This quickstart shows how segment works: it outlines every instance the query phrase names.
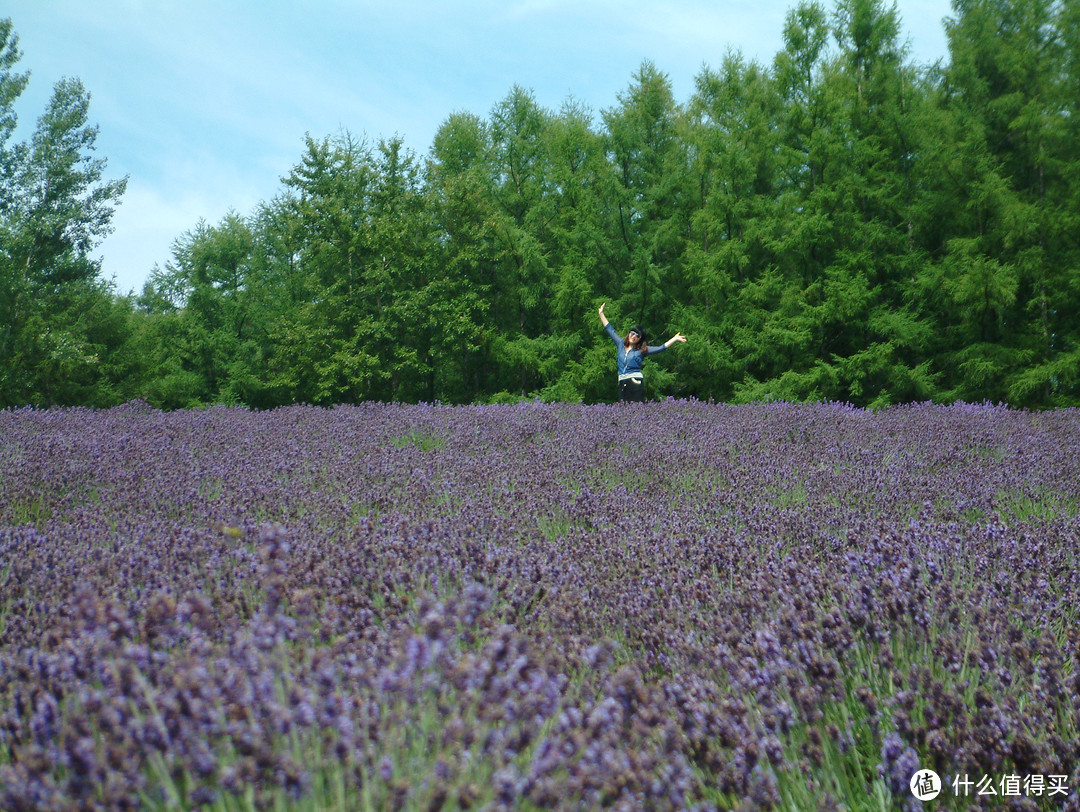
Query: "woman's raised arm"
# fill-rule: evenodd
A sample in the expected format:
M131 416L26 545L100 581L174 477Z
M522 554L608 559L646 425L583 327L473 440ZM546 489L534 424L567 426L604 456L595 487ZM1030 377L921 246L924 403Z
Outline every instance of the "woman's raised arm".
M675 335L663 344L665 348L669 348L675 343L685 343L687 339L680 332L675 334Z

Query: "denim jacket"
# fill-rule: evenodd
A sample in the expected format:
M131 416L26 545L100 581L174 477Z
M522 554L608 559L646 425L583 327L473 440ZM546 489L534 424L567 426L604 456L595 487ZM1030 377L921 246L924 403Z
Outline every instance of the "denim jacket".
M625 348L623 337L618 336L610 321L605 327L606 332L615 344L617 349L617 371L620 378L628 377L642 378L642 367L644 356L640 350L633 348ZM650 346L646 355L654 355L666 349L664 344L655 347Z

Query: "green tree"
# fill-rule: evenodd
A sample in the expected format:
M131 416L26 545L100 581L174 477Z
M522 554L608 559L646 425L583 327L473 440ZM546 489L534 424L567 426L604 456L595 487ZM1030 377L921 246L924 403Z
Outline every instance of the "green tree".
M924 274L923 284L945 325L941 361L953 383L949 398L1005 400L1024 405L1070 403L1077 397L1078 332L1073 314L1078 306L1076 281L1077 254L1075 233L1070 229L1070 190L1076 187L1068 167L1075 162L1075 141L1070 139L1070 112L1075 109L1075 84L1068 83L1068 4L1031 0L1005 4L980 0L954 3L955 16L945 25L952 59L942 81L940 103L948 134L956 139L951 154L940 154L943 171L938 212L941 228L942 260Z
M8 146L16 122L14 103L26 85L27 77L12 71L21 55L9 19L0 22L0 162L3 168L0 207L0 326L0 404L68 402L85 394L85 389L71 390L66 384L71 377L92 382L102 358L88 331L85 313L107 287L99 280L100 262L91 255L100 240L109 233L114 209L126 187L126 179L103 181L106 160L92 157L98 129L88 123L89 95L78 79L63 79L57 83L29 142Z
M839 0L830 25L826 11L818 3L802 3L787 14L784 48L774 60L773 75L780 101L772 207L756 219L766 247L757 262L761 278L748 280L738 294L740 321L732 332L735 355L745 372L735 391L739 399L770 397L849 400L865 406L933 395L934 377L925 357L929 332L906 302L909 282L925 259L915 235L920 196L915 167L924 90L913 67L905 65L897 12L877 0ZM836 41L836 52L829 51L830 33Z
M728 399L740 372L732 344L747 335L744 331L747 301L740 297L746 286L758 278L772 262L770 227L774 227L771 214L777 196L779 95L766 71L755 63L747 63L734 51L726 56L718 72L706 68L696 78L696 89L688 106L686 137L693 175L698 181L700 205L692 215L692 238L687 242L685 256L688 291L676 311L679 327L694 339L679 351L683 383L700 398ZM755 340L740 355L758 348Z
M670 78L646 60L634 74L629 89L619 96L619 106L603 111L609 157L619 183L616 201L621 242L618 260L623 268L623 283L619 292L623 311L635 319L661 330L670 320L672 302L681 300L685 285L681 264L693 203L685 199L688 160L680 138L680 109L674 99Z
M551 348L545 338L550 332L551 272L547 250L554 217L549 158L545 138L549 114L537 104L532 93L515 85L507 96L493 108L490 119L492 165L495 172L494 203L490 227L498 250L495 281L491 303L498 330L492 341L492 358L499 373L499 388L525 396L536 391L542 383L541 370Z
M373 340L389 373L383 395L390 400L436 400L436 367L441 360L445 311L440 297L447 290L440 283L430 257L435 226L427 207L422 184L420 167L412 153L406 150L400 139L380 142L376 165L376 180L372 195L371 236L374 263L366 279L369 297L374 299L376 306Z
M443 289L439 299L444 340L442 360L436 367L437 387L440 397L456 402L471 402L491 392L498 375L492 371L491 342L497 331L493 303L497 282L497 268L501 251L492 225L496 218L494 193L495 175L489 129L483 120L471 113L458 113L450 116L437 131L425 170L427 202L435 220L436 236L432 257L440 271L437 282Z
M146 396L150 402L167 407L191 406L215 402L248 403L257 398L259 373L256 335L259 325L252 311L249 271L254 247L253 232L239 215L231 211L216 227L201 222L173 242L173 261L153 272L140 300L148 319L147 334L143 339L144 352L156 370Z
M835 259L827 270L817 309L829 322L824 332L832 343L833 359L841 375L841 395L855 403L878 406L898 401L932 398L936 393L936 377L928 360L932 330L910 306L911 282L928 259L921 240L925 197L923 173L931 167L916 167L916 156L925 153L926 134L933 132L933 115L927 108L928 91L917 69L906 61L906 50L900 39L900 20L895 3L889 7L879 0L840 0L834 16L834 34L838 43L845 130L851 134L848 165L851 171L837 183L848 207L845 233L839 233Z
M305 155L285 180L287 192L261 211L251 236L252 256L246 273L251 285L245 296L260 325L246 355L252 362L248 378L260 386L259 399L277 401L288 391L296 399L319 403L378 399L411 401L436 398L441 320L447 309L442 298L443 282L430 259L436 243L434 218L429 210L418 162L398 138L380 142L374 150L346 133L334 139L307 139Z
M598 401L611 398L610 347L594 314L598 304L618 292L625 271L618 260L617 214L611 202L617 197L617 183L606 157L603 135L595 130L592 114L587 108L571 99L548 121L544 135L550 162L551 221L546 246L551 288L551 321L548 327L551 337L542 349L545 356L540 368L545 385L540 394L546 399Z
M18 123L14 105L28 84L29 74L14 72L22 56L10 19L0 19L0 405L10 405L27 396L28 372L22 359L24 337L22 333L27 317L23 312L29 292L29 280L26 268L18 266L19 258L11 249L19 235L20 217L19 199L22 194L16 180L25 159L26 145L9 143Z
M837 61L828 54L829 31L827 14L819 4L803 2L788 13L784 29L785 48L774 58L773 74L778 102L774 166L768 210L755 217L754 227L765 245L755 267L750 265L735 293L737 318L729 331L738 375L733 394L738 401L777 397L789 399L831 398L837 395L838 374L831 364L830 314L821 309L827 269L835 259L838 235L845 218L845 201L839 187L848 171L846 148L852 141L845 127Z
M371 396L388 371L382 367L373 340L371 313L378 303L367 298L365 276L374 262L370 236L371 195L376 181L376 172L370 148L347 133L334 140L307 138L305 154L284 182L291 194L289 200L300 233L299 262L310 283L311 300L305 303L280 348L284 363L291 368L304 371L297 395L300 400L316 403L355 402Z
M25 148L18 145L8 145L18 123L14 105L29 83L29 73L16 73L15 68L23 54L18 48L18 39L10 19L0 19L0 185L0 202L4 207L3 212L6 225L9 209L15 197L16 189L13 184L18 166Z

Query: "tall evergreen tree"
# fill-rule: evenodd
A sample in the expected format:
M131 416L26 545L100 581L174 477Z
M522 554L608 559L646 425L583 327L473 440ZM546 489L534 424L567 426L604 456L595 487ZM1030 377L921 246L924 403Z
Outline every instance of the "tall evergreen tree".
M1073 151L1068 142L1068 110L1076 90L1062 82L1067 75L1067 43L1062 39L1066 5L1043 0L1022 0L1008 4L979 0L954 3L955 16L946 27L952 59L942 85L942 106L957 147L940 194L945 252L939 267L932 268L924 285L938 292L939 310L956 314L941 354L953 384L949 396L973 400L1010 400L1020 404L1067 402L1076 395L1076 374L1069 371L1077 357L1077 334L1071 314L1078 304L1070 270L1075 267L1075 241L1061 232L1069 186L1066 169Z
M761 218L769 252L738 292L739 319L732 332L732 342L740 373L734 396L739 400L779 397L791 399L836 397L838 374L830 359L833 351L830 324L816 308L838 245L837 231L845 217L841 187L848 169L847 146L851 140L845 126L838 76L840 68L828 52L829 32L827 14L818 3L804 2L788 12L784 30L785 47L774 59L773 72L780 104L775 189L771 214Z
M646 60L635 73L627 91L619 96L619 105L603 112L607 133L608 151L618 179L618 222L624 277L621 293L622 310L630 317L659 329L669 322L673 299L681 298L685 280L682 273L681 260L688 234L691 205L687 206L684 194L688 180L688 162L679 137L680 110L674 98L670 78Z
M542 396L549 399L598 401L604 399L610 380L610 348L592 315L599 303L617 291L623 275L618 257L614 212L611 204L616 192L615 180L605 154L603 138L594 128L591 111L571 99L548 122L545 135L550 162L552 211L548 252L552 292L550 329L552 336L545 349Z
M500 250L492 305L499 332L493 347L495 364L505 373L501 382L507 391L525 396L538 389L541 383L541 371L549 347L542 337L550 334L550 271L546 249L554 216L550 182L550 163L544 136L549 114L537 104L532 93L515 85L510 92L492 111L490 123L493 165L496 172L495 203L491 226Z
M376 303L374 342L387 374L383 391L388 399L413 401L421 399L436 400L436 368L441 361L443 330L447 327L441 295L445 290L432 263L434 225L422 187L420 166L400 139L380 142L376 159L376 179L371 198L371 247L374 263L366 279L368 294Z
M426 168L426 196L435 221L436 240L431 259L442 270L437 282L443 289L440 299L445 340L442 361L436 366L437 392L441 398L459 402L474 401L490 391L497 376L493 371L491 344L497 330L493 303L497 282L500 251L492 225L496 217L494 196L495 176L490 135L487 125L474 114L458 113L448 117L436 134Z
M839 46L845 130L850 133L850 170L839 184L846 202L845 233L838 235L837 254L829 270L818 310L828 320L833 357L842 377L839 395L860 404L883 405L897 400L930 399L935 393L935 379L928 358L931 330L908 305L910 282L927 259L916 230L923 193L914 159L922 150L929 115L921 101L927 95L917 70L906 62L906 50L900 39L900 20L895 3L888 7L880 0L840 0L834 18L834 33Z
M691 218L691 239L687 242L685 258L688 289L681 306L675 309L678 324L695 338L680 353L683 383L700 397L731 398L734 382L742 376L732 345L746 328L739 296L744 287L762 274L772 261L770 228L775 226L773 211L777 192L778 117L780 108L775 87L766 71L755 63L747 64L738 53L728 53L719 71L704 69L696 79L696 90L688 107L686 136L699 203Z

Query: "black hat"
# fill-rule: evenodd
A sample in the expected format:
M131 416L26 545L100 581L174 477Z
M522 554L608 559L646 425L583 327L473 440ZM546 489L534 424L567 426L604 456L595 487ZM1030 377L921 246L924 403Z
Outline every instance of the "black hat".
M643 327L639 325L636 325L629 331L638 334L641 339L645 341L645 333Z

